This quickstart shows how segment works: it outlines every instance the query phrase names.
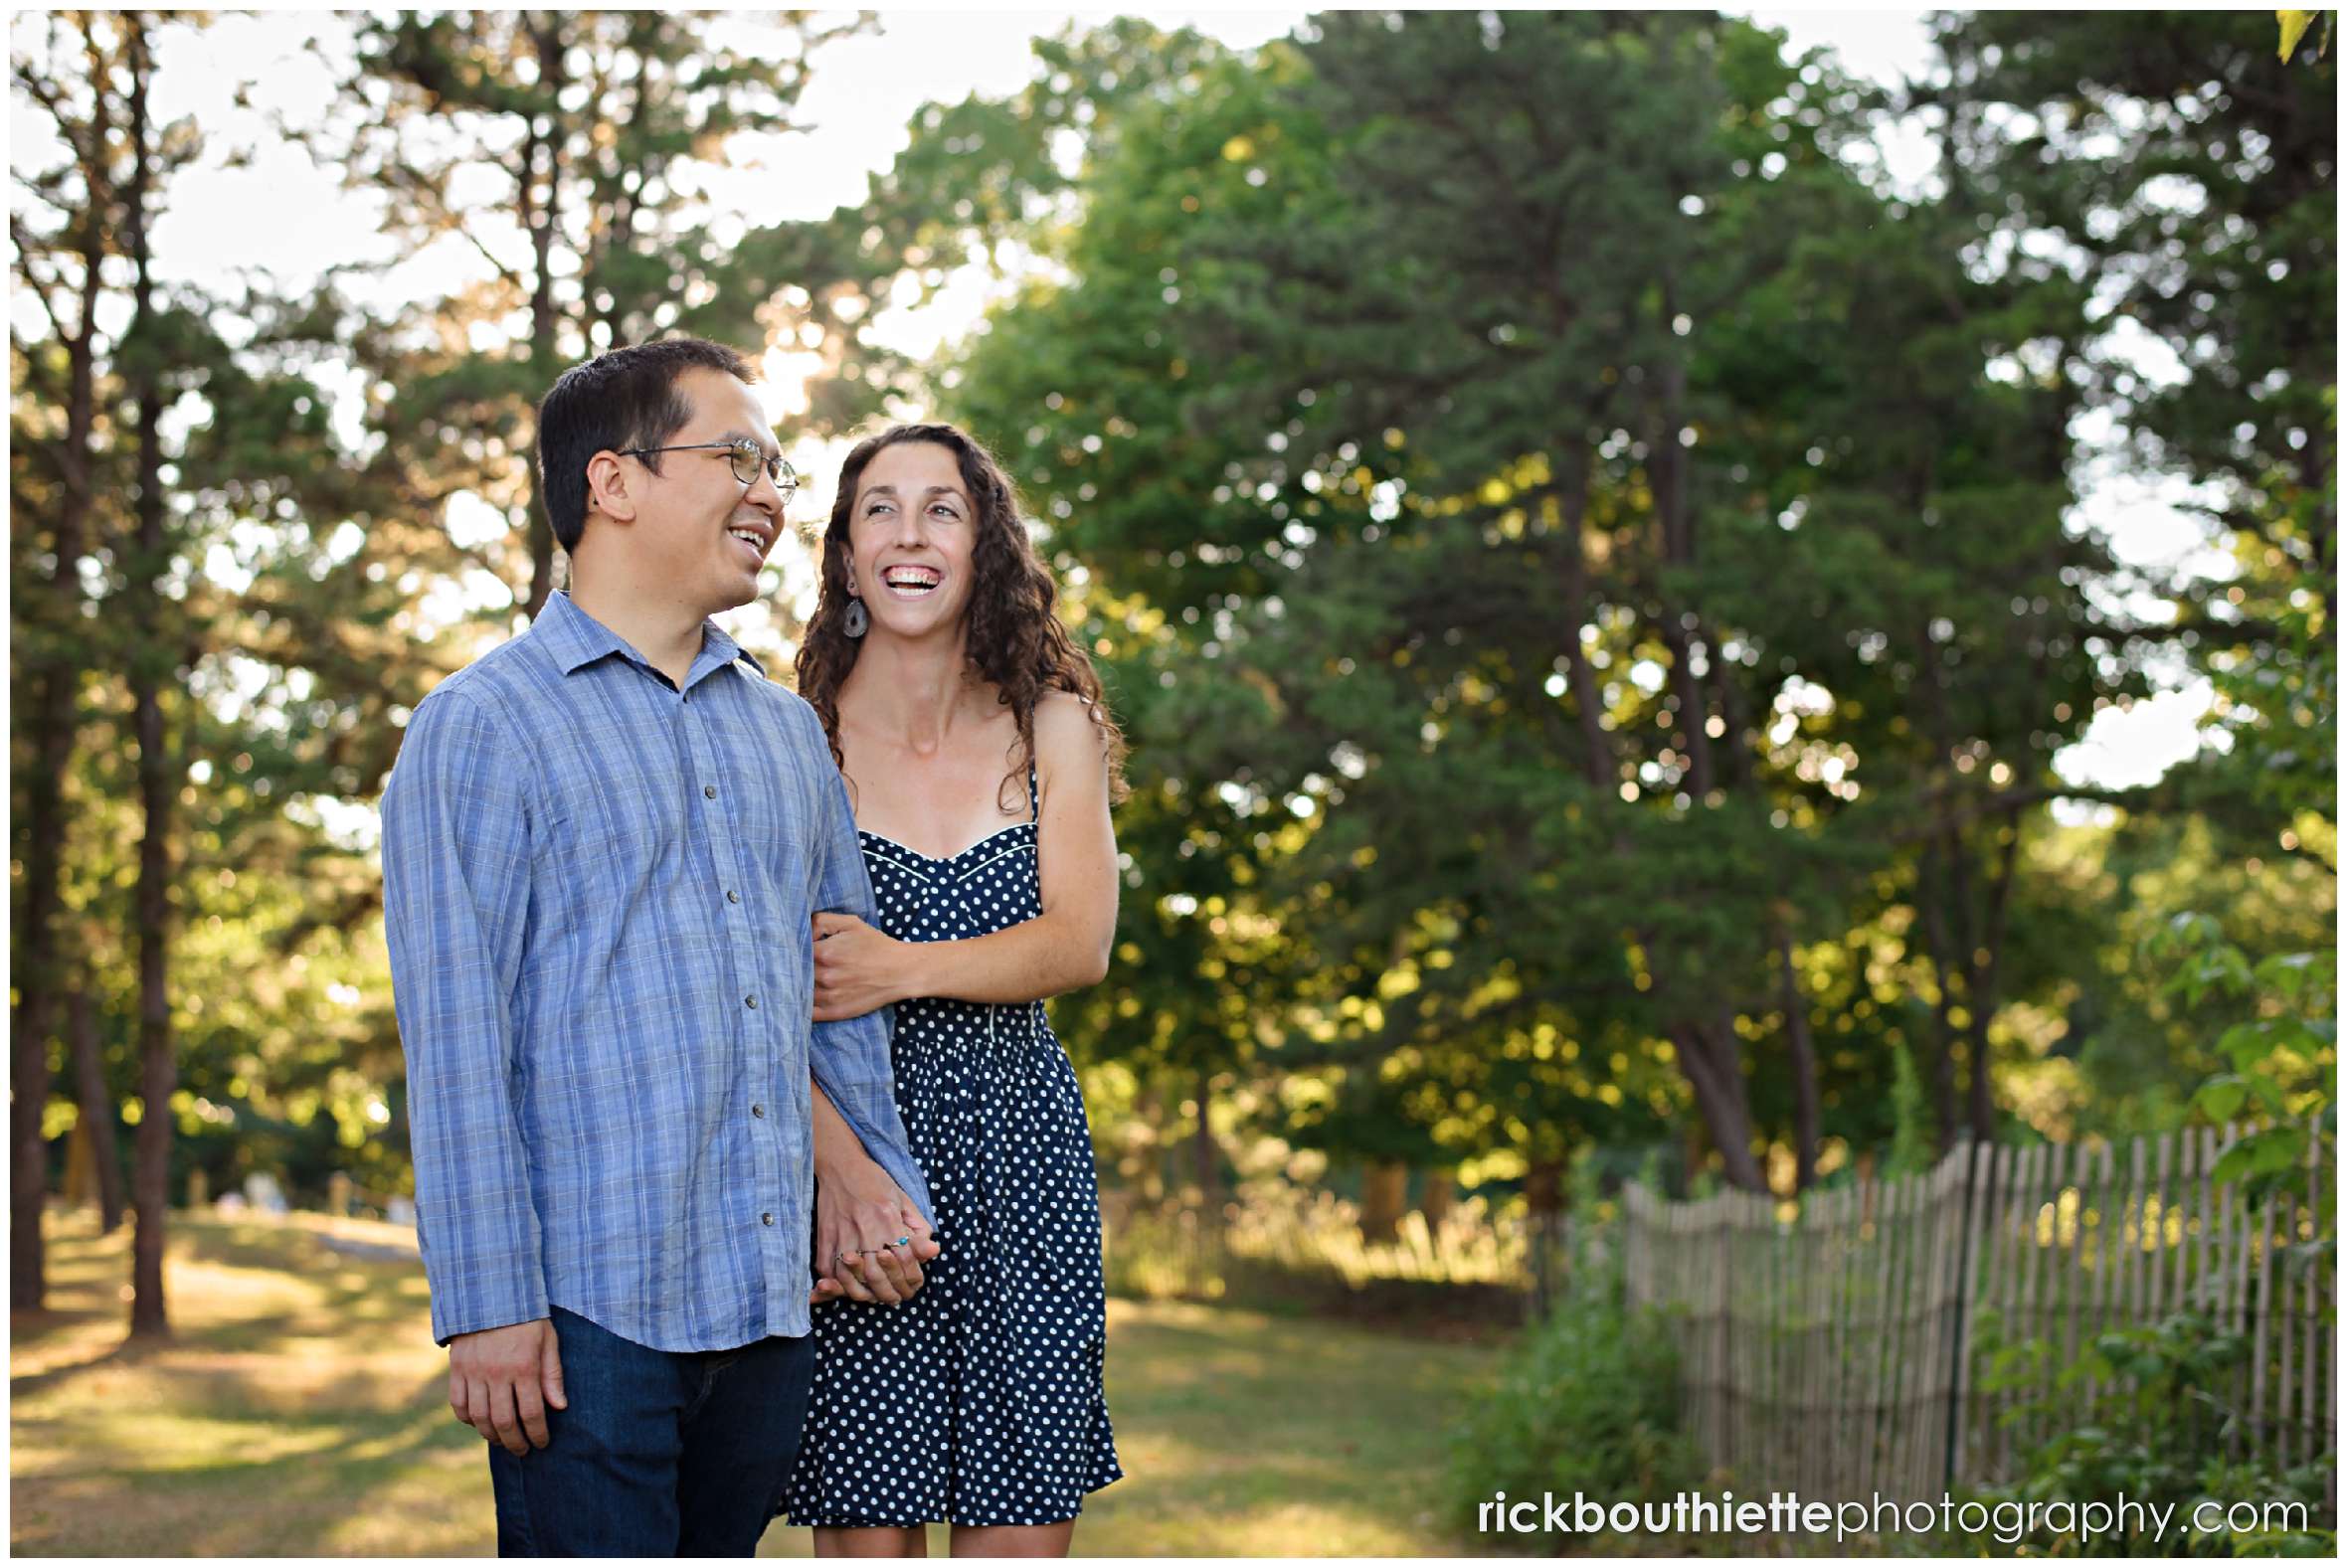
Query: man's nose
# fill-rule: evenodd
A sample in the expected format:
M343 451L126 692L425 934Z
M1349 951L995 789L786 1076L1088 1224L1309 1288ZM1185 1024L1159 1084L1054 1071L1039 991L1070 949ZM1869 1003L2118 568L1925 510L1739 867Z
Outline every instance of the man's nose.
M784 497L770 472L761 464L757 477L745 492L745 499L779 523L786 506Z

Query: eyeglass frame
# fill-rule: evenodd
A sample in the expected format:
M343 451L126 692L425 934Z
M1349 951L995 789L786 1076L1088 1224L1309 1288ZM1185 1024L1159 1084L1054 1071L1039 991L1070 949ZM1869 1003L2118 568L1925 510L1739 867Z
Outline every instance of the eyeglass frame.
M728 452L733 476L747 489L757 482L758 473L763 472L771 480L786 503L793 497L801 482L796 470L787 457L778 452L770 456L752 438L740 437L731 440L616 450L615 455L641 457L670 451L721 450ZM740 474L736 458L745 451L749 453L755 465L753 475L746 478Z

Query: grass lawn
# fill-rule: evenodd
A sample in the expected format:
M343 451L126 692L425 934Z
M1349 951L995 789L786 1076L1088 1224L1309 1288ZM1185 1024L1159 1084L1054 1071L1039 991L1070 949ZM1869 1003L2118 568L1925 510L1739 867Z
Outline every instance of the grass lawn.
M407 1239L393 1228L298 1215L285 1222L175 1218L166 1277L175 1337L162 1346L125 1346L128 1227L102 1240L86 1214L51 1219L51 1310L12 1318L11 1547L23 1555L490 1555L495 1542L482 1440L454 1422L445 1403L445 1353L432 1344L421 1266L338 1254L325 1236L383 1243ZM1075 1543L1085 1555L1427 1555L1477 1549L1439 1502L1447 1425L1491 1365L1491 1349L1232 1309L1118 1301L1110 1307L1109 1399L1127 1479L1089 1500ZM807 1556L810 1532L776 1525L761 1554Z

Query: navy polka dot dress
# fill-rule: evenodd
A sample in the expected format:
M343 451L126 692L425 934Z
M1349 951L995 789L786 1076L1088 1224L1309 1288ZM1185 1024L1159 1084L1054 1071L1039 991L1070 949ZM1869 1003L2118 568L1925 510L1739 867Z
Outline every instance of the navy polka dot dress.
M1103 1391L1106 1316L1096 1176L1079 1083L1038 1002L1002 1006L918 998L898 1004L891 1062L911 1148L931 1186L943 1255L924 1267L925 1288L899 1307L838 1301L813 1308L816 1366L803 1446L783 1504L793 1525L1044 1524L1075 1518L1084 1495L1121 1478ZM949 859L931 859L870 831L859 834L876 896L880 929L903 942L958 940L990 934L1040 915L1034 774L1029 768L1030 820L1002 829Z

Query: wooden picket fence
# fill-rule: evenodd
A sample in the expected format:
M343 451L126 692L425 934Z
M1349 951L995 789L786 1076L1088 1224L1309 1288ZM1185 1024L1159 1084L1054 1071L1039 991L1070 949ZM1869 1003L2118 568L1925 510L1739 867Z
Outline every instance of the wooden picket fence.
M2194 1307L2250 1345L2233 1387L2214 1391L2237 1416L2229 1451L2257 1450L2286 1467L2327 1459L2326 1506L2336 1510L2336 1261L2283 1250L2314 1239L2319 1202L2335 1180L2335 1147L2315 1126L2302 1186L2258 1210L2210 1174L2241 1130L2189 1129L2122 1144L1960 1145L1929 1172L1809 1193L1797 1206L1737 1190L1672 1203L1636 1185L1625 1188L1621 1237L1631 1302L1666 1309L1682 1351L1687 1421L1709 1460L1751 1487L1790 1487L1810 1496L1935 1496L1943 1486L2003 1481L2050 1431L2006 1419L2049 1386L1986 1390L1975 1353L1985 1338L2047 1337L2057 1352L2041 1375L2049 1381L2099 1334Z

